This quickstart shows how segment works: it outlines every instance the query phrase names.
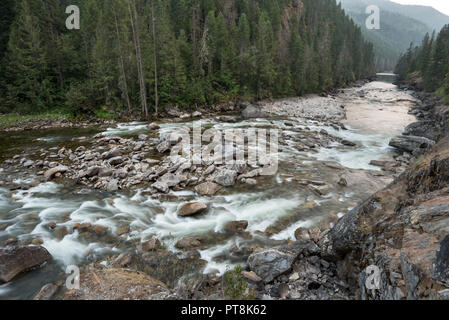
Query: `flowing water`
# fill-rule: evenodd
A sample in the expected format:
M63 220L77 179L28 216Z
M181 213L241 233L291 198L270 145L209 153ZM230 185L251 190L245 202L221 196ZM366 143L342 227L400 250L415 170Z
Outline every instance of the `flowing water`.
M294 231L300 227L312 227L331 217L341 217L373 192L385 186L393 178L380 175L380 168L369 165L371 160L390 157L396 152L387 145L392 135L399 133L410 119L406 112L414 101L404 101L402 94L392 85L379 82L369 84L369 87L346 89L339 97L347 105L348 119L346 123L349 130L338 130L333 127L314 121L295 118L273 119L261 119L231 123L222 123L212 119L202 119L202 125L217 128L277 127L281 129L284 142L279 153L279 169L276 175L259 178L256 186L240 185L227 189L213 197L201 197L191 190L173 191L163 196L152 195L147 188L112 193L50 182L40 183L26 190L11 191L0 187L0 243L14 236L24 243L35 238L43 239L43 245L55 259L43 268L23 275L8 284L0 285L0 299L31 299L45 283L65 280L65 268L69 265L83 265L94 261L107 264L109 257L128 251L134 251L140 242L154 235L171 251L178 251L173 246L179 239L190 236L202 236L214 239L199 255L209 263L202 272L222 273L232 265L245 262L242 257L234 254L237 248L280 243L294 239ZM101 132L105 135L135 136L141 133L149 134L144 123L119 124L113 128L50 130L17 133L0 135L1 161L21 153L56 147L75 147L81 144L77 138L84 136L89 137ZM300 151L296 148L299 132L294 130L285 121L293 121L296 128L306 128L317 133L324 129L331 135L355 142L357 147L349 147L334 143L311 152ZM45 226L54 221L58 226L71 230L76 223L89 223L108 227L108 236L97 237L76 231L68 234L51 231ZM206 214L188 218L177 217L177 208L193 200L205 202L209 208ZM401 119L383 130L375 130L376 122L383 123L381 108L393 108L396 116ZM229 236L224 230L226 223L238 220L248 220L247 233ZM321 195L298 183L296 179L306 179L325 182L326 186L315 187L328 190ZM13 176L16 184L32 183L34 177L18 171L0 174ZM194 126L192 121L161 124L160 134L164 134L182 126ZM372 115L358 115L356 105L362 105L364 110L372 110ZM345 189L337 184L342 175L350 182ZM359 126L359 118L371 117L371 124ZM393 98L390 102L375 97L385 96L386 91ZM369 93L364 96L356 95L362 89ZM328 164L339 164L343 169L337 169ZM123 227L129 232L122 233Z

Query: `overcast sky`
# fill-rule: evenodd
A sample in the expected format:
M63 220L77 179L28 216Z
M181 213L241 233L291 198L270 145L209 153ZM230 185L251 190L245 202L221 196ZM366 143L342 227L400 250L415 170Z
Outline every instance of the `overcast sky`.
M447 15L449 15L449 0L391 0L391 1L402 4L407 4L422 5L431 6L438 10Z

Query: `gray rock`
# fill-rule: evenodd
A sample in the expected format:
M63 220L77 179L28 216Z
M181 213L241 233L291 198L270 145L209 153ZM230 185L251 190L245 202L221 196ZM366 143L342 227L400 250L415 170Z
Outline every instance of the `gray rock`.
M138 137L139 140L142 141L146 141L148 138L148 136L144 134L140 134Z
M219 185L213 182L205 182L195 187L195 190L198 194L207 196L211 196L216 194L221 188Z
M152 183L152 187L159 191L164 193L168 193L170 189L169 188L167 184L159 181L156 181L153 185Z
M52 259L52 257L48 251L44 247L38 246L29 246L25 247L20 247L0 249L0 282L8 282L21 273L42 265Z
M242 118L246 119L257 118L264 118L268 115L257 107L252 105L248 105L242 112Z
M115 179L114 179L110 181L107 186L107 191L110 192L114 192L118 190L118 181Z
M171 145L170 141L166 140L164 141L163 141L159 144L158 144L156 148L159 153L165 153L171 150Z
M205 203L201 202L191 202L193 203L188 203L184 205L180 208L178 212L178 216L185 217L190 216L201 213L207 209L207 205Z
M120 156L121 156L121 152L118 148L111 150L102 154L102 159L107 160Z
M65 166L58 166L53 168L52 168L48 170L44 173L44 177L46 180L50 180L51 179L58 173L63 173L68 171L68 168Z
M28 160L22 165L27 168L33 166L34 162L32 160Z
M124 162L123 158L120 156L116 157L114 157L110 159L109 158L109 163L110 165L115 166L119 165Z
M435 141L428 139L424 137L412 136L406 136L403 135L392 138L389 145L398 149L412 153L415 152L421 154L427 151L431 147L435 144Z
M55 295L59 288L58 286L52 283L51 283L44 285L39 292L33 299L34 300L49 300Z
M236 183L237 176L237 172L233 170L226 169L222 169L215 175L214 182L215 182L220 185L225 187L232 186Z
M274 280L278 276L283 274L291 269L293 263L301 253L308 252L316 250L316 248L308 248L316 245L310 241L298 241L289 245L265 249L259 249L248 257L248 264L251 270L261 277L266 284Z

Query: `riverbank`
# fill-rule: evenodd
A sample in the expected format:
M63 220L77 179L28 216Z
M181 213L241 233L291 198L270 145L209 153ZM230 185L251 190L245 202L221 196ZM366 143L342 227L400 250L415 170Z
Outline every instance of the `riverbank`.
M46 283L58 284L65 276L58 271L63 266L75 264L80 266L87 280L96 275L105 282L116 269L120 279L134 283L132 278L122 273L120 268L128 268L163 282L169 288L156 296L203 298L208 297L223 298L224 273L238 264L245 266L241 276L250 282L250 290L258 299L279 298L279 285L291 282L294 289L287 297L310 299L352 298L354 294L338 275L338 264L323 258L317 245L321 234L363 200L395 179L406 169L413 156L394 152L387 146L392 133L384 135L349 127L343 123L348 115L346 106L356 98L361 100L360 91L370 91L362 85L331 96L270 101L243 107L240 113L210 116L206 115L155 123L130 123L85 130L70 130L31 131L10 136L11 145L5 147L0 197L5 217L0 224L0 242L10 246L38 245L47 249L53 258L47 265L0 289L23 298L25 294L34 295ZM224 166L198 165L194 168L182 167L183 175L195 183L162 184L168 173L177 175L182 168L166 159L172 159L160 147L168 134L180 128L190 128L201 119L207 128L224 129L270 128L280 130L279 169L276 175L266 177L247 174L260 168L228 168ZM272 255L287 259L288 270L263 272L259 262ZM127 184L138 176L149 173L141 185ZM397 89L390 88L392 94L397 94L398 102L412 105L411 100L404 101ZM113 179L117 181L117 189L108 191L107 187ZM117 149L121 154L110 158L105 155ZM21 290L21 281L27 281L27 293ZM249 260L258 248L262 253ZM113 172L102 177L104 168ZM158 167L163 171L154 177ZM196 188L205 183L208 188ZM282 114L283 110L294 114ZM299 238L301 243L291 242Z
M319 242L324 258L336 261L339 266L339 273L350 285L359 298L384 300L449 299L448 256L449 192L449 138L449 107L441 104L441 100L429 93L421 92L413 92L419 103L409 112L418 117L419 121L408 126L400 137L394 138L391 144L413 154L418 157L412 164L410 168L387 187L376 193L358 206L337 223L335 227L324 233ZM374 290L370 290L366 285L369 275L368 266L375 266L378 271L378 284ZM401 84L401 89L410 93L410 87Z

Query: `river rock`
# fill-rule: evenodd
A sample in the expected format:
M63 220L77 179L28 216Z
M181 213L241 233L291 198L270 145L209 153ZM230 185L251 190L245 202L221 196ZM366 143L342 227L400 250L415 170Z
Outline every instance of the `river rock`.
M48 170L44 173L44 178L47 180L51 180L56 174L60 173L64 173L68 171L68 168L65 166L58 166L53 168L52 168Z
M199 194L205 196L211 196L216 194L221 188L219 185L213 182L205 182L195 187L195 191Z
M312 241L298 241L289 245L265 249L258 249L248 257L248 264L251 270L261 277L266 284L274 280L278 276L283 274L291 269L293 263L302 252L315 252L320 250Z
M167 152L170 151L171 147L171 145L170 141L166 140L165 140L156 146L157 151L162 154Z
M341 143L346 146L350 146L352 147L357 146L357 144L351 141L346 140L342 140Z
M295 231L294 235L296 240L309 240L310 238L310 236L308 230L304 228L301 227L296 230Z
M138 134L138 140L142 141L146 141L148 138L148 136L144 134L140 134L139 136Z
M237 172L233 170L225 169L221 169L223 170L218 171L216 175L215 174L214 182L215 182L220 185L225 187L232 186L235 184L237 177Z
M167 184L159 181L156 181L153 185L152 183L152 187L157 190L164 193L168 193L170 189Z
M178 212L178 216L183 217L191 216L197 214L198 214L204 211L208 208L206 204L202 202L194 202L183 205Z
M121 151L118 149L116 148L102 154L102 159L107 160L118 157L122 155Z
M40 266L52 259L52 257L48 251L44 247L38 246L29 246L25 247L5 248L0 249L0 282L8 282L21 273Z
M110 165L115 166L122 164L124 161L124 159L120 156L116 156L118 157L114 157L110 159L108 160L110 161L108 161Z
M160 128L160 126L156 123L150 123L147 128L150 130L156 130Z
M348 184L347 180L343 177L342 176L338 182L339 185L343 187L347 187L348 185Z
M243 110L241 114L243 119L260 118L264 118L268 115L266 113L256 106L250 105Z
M33 299L34 300L51 300L51 299L57 292L59 288L56 284L50 283L45 285L44 285L39 292Z
M102 236L106 234L108 230L108 227L99 225L96 225L92 227L92 231L99 236Z
M389 144L391 146L401 150L406 151L411 153L416 152L419 154L421 154L425 152L436 143L432 140L428 139L424 137L412 136L406 136L403 135L392 138Z
M109 192L113 192L117 191L119 187L118 186L118 181L115 179L113 179L109 181L106 187L106 190Z
M85 172L84 176L89 177L97 176L99 173L101 169L101 167L95 166L96 167L91 167Z
M241 232L247 229L248 225L248 221L232 221L228 223L224 226L225 231L234 233L237 232Z
M182 250L190 250L192 249L201 247L202 245L201 241L202 239L198 237L187 237L180 240L175 244L175 248Z
M262 282L263 279L256 274L255 272L249 271L251 272L246 271L242 271L242 276L251 282L255 283L259 283Z
M156 251L162 248L162 244L158 238L152 237L152 238L142 243L141 247L143 252Z

